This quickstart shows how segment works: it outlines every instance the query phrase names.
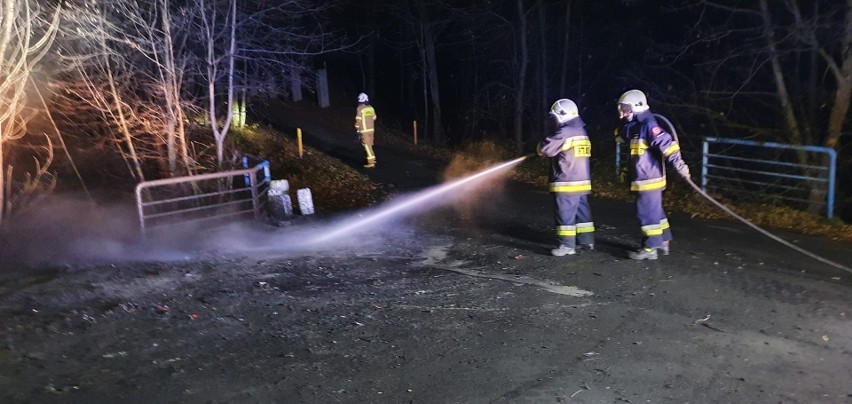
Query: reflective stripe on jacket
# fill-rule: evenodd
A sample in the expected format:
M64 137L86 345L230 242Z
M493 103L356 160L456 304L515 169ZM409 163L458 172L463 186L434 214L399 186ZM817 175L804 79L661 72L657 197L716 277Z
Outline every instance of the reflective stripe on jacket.
M549 178L549 187L551 192L574 194L588 194L591 190L591 183L589 159L591 155L591 143L584 127L585 125L581 118L577 117L558 127L553 135L544 139L538 146L539 154L551 158L551 172Z
M661 128L650 110L635 114L632 121L624 123L618 134L617 141L629 142L630 148L630 157L632 164L632 180L630 190L639 192L665 189L666 185L663 158L667 159L677 170L685 164L681 156L679 144L666 131Z
M375 122L377 118L374 108L368 104L364 103L360 103L356 109L355 126L356 130L361 134L374 132L375 126Z

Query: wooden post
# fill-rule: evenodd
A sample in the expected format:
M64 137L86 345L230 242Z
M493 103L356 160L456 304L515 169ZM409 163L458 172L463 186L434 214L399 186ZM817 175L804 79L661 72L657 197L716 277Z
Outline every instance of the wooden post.
M417 123L415 119L413 122L413 139L414 145L417 145L418 140L417 139Z
M301 128L297 128L297 140L299 157L302 158L303 156L303 150L302 133Z

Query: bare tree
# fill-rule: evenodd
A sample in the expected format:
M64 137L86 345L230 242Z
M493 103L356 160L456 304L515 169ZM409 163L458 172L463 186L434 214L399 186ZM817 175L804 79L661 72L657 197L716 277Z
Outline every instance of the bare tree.
M736 99L748 100L755 109L768 94L773 94L774 108L781 113L783 125L777 132L780 140L794 144L821 145L837 150L844 128L849 122L850 100L852 93L852 0L810 2L811 8L803 11L800 1L790 0L771 2L760 0L756 4L731 6L725 3L704 0L700 3L708 9L722 14L720 20L725 21L725 16L752 23L733 30L725 23L718 25L702 21L698 28L701 35L698 43L726 44L726 52L705 65L711 68L711 85L717 89L705 88L706 93L718 98L727 99L734 105ZM810 211L817 211L824 199L814 190L811 194ZM814 78L825 72L829 72L827 85L817 86ZM803 54L819 55L803 65L798 58ZM799 156L801 163L812 163L803 152ZM732 66L750 66L747 70L737 70ZM818 105L825 105L827 113L818 111ZM723 78L739 78L740 82L732 82ZM739 114L744 118L754 118Z
M183 88L187 65L180 38L186 35L174 31L170 0L158 0L150 3L133 0L117 0L106 3L94 2L72 3L67 12L68 23L64 28L67 52L63 54L68 68L69 80L59 88L70 98L71 114L82 102L103 117L105 124L120 133L119 151L127 161L133 177L140 181L145 179L143 168L146 160L164 160L169 176L191 173L195 163L188 146L185 127L187 102ZM162 152L158 151L161 146L166 149Z
M47 169L53 157L52 145L47 137L47 145L42 148L48 154L40 159L36 153L33 157L35 167L33 173L27 172L20 187L13 187L14 166L5 162L5 156L12 142L27 136L27 122L34 114L28 105L27 92L33 70L47 53L53 43L58 25L58 9L51 11L41 8L36 2L27 0L3 0L0 4L0 77L4 78L0 84L0 222L10 213L15 203L21 203L22 199L16 200L13 195L30 195L37 191L42 182L49 174ZM49 182L51 186L56 183L52 178Z
M194 9L199 17L192 25L204 47L197 59L203 62L198 80L206 90L206 113L212 129L217 152L217 160L220 166L224 163L224 143L234 121L234 111L245 108L247 91L269 93L270 89L263 88L262 80L251 81L247 79L251 73L277 71L282 82L294 75L310 72L307 59L342 47L329 33L324 31L319 15L334 3L316 3L310 0L288 0L270 3L263 1L242 1L239 8L236 0L195 0ZM242 94L241 106L237 107L235 96L239 90ZM219 107L223 97L225 102Z
M227 12L220 13L215 0L210 3L211 7L203 0L199 0L197 4L201 14L202 34L203 43L205 47L205 74L208 102L207 111L216 146L217 163L222 167L224 154L224 141L229 131L234 116L234 81L237 19L236 0L228 0ZM223 73L228 84L225 85L226 103L224 110L224 119L220 122L216 106L217 102L216 91L218 81ZM223 42L224 47L217 47L217 42ZM220 65L224 65L224 72L220 73Z
M515 91L514 124L514 136L516 152L522 152L524 147L523 128L523 118L522 120L524 106L525 86L527 78L527 67L529 63L527 37L527 17L523 0L516 0L519 24L517 29L518 33L518 47L520 50L520 55L516 54L517 74Z

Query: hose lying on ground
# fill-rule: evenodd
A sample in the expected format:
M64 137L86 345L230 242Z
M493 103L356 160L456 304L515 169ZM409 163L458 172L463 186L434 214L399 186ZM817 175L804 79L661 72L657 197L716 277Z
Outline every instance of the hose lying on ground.
M737 219L747 225L778 242L814 259L842 270L852 273L852 269L843 265L827 259L820 256L795 245L750 222L710 196L699 187L689 178L684 178L692 187L698 193L724 211Z
M843 265L827 259L794 245L787 241L754 224L737 214L727 207L710 196L699 187L689 178L684 178L695 191L724 211L750 227L780 243L814 259L842 270L852 273L852 269ZM676 130L673 124L665 117L655 113L654 116L662 120L668 126L675 141L679 143Z

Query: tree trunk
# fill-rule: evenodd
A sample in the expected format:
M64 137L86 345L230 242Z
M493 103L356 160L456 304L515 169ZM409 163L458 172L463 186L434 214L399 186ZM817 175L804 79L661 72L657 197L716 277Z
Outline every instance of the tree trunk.
M802 144L802 138L799 124L794 111L789 92L786 85L783 71L780 62L770 14L766 0L759 0L763 22L763 31L767 45L773 76L776 86L776 91L780 104L786 127L790 132L790 142L798 145ZM800 163L807 163L803 159L804 155L800 155Z
M433 33L431 26L427 24L424 31L424 41L427 66L429 88L429 92L433 109L432 120L433 137L436 144L443 144L443 129L442 114L440 102L439 82L438 77L436 54Z
M11 37L12 28L15 15L14 0L4 0L3 9L5 12L2 16L0 27L2 27L2 36L0 36L0 63L6 64L6 53ZM0 119L0 224L2 224L5 214L6 192L6 185L5 168L3 156L5 149L6 134L5 133L5 124L7 123ZM14 120L14 117L9 118ZM0 111L1 113L6 111Z
M11 37L12 27L14 19L14 0L4 0L2 9L6 11L0 18L2 33L0 36L0 63L6 64L6 51ZM3 155L5 148L5 122L0 119L0 224L2 224L4 218L5 196L5 171Z
M5 185L4 162L3 156L4 150L4 144L3 140L4 134L4 129L1 121L0 123L0 224L2 224L4 220L5 216L4 212L5 200Z
M847 5L845 19L847 29L845 30L842 40L840 66L827 54L823 53L825 59L830 67L837 84L835 92L834 101L830 114L825 139L822 145L837 151L850 108L850 98L852 98L852 29L848 28L852 25L852 0L846 0ZM826 201L816 187L811 192L808 212L817 213L819 206ZM830 162L826 155L822 158L824 166Z
M528 52L526 38L527 24L523 4L523 0L517 0L517 9L519 16L519 36L518 43L521 52L516 87L514 114L514 127L513 132L516 152L523 153L524 147L523 130L523 121L522 116L523 112L525 87L528 59Z
M567 90L568 61L570 32L571 0L565 0L566 7L564 24L563 28L564 32L562 55L562 64L560 78L560 94L566 94Z
M374 96L376 91L376 67L375 44L376 40L374 37L368 49L367 72L367 91L370 96Z
M548 53L546 33L545 29L546 25L545 8L544 4L542 0L537 0L536 4L538 9L539 29L539 41L541 45L540 53L539 86L540 107L536 111L547 111L549 106L548 81L548 72L547 68L548 60L547 55ZM539 119L534 120L535 126L535 133L543 133L543 121ZM561 98L565 97L564 93L558 93L555 98Z
M428 86L426 60L425 50L421 47L420 54L421 62L420 64L421 70L422 96L423 100L422 100L424 112L423 121L423 131L424 135L431 134L432 131L430 117L431 119L428 97ZM421 30L421 39L423 34Z
M235 54L236 50L236 0L231 0L230 29L229 47L227 53L228 64L227 79L227 85L226 116L221 129L217 120L215 101L216 76L215 39L213 26L208 26L207 31L208 35L207 40L207 56L209 111L211 122L211 126L216 144L217 162L220 170L224 162L224 141L229 131L233 119Z

